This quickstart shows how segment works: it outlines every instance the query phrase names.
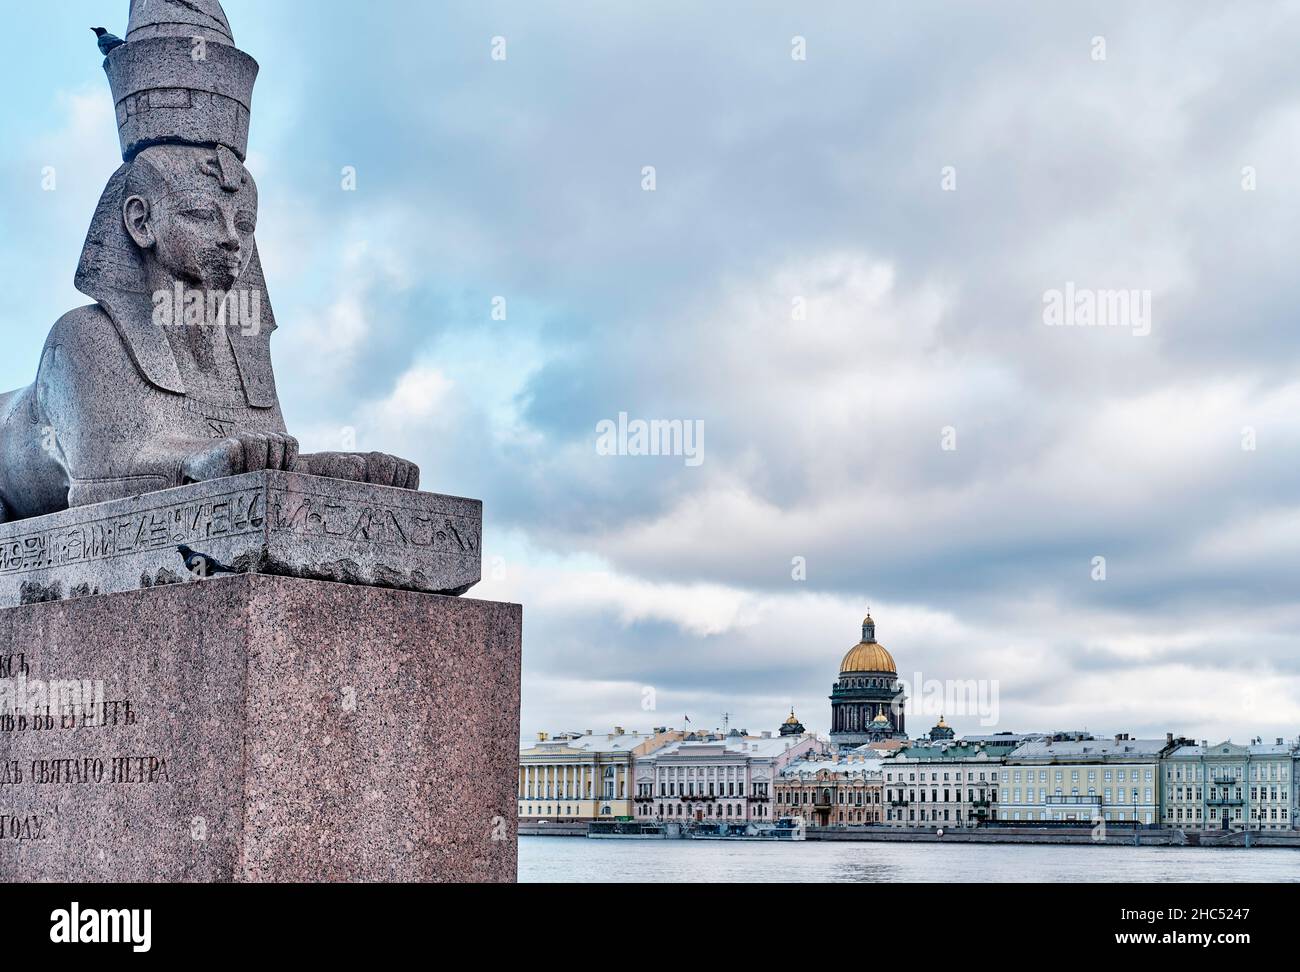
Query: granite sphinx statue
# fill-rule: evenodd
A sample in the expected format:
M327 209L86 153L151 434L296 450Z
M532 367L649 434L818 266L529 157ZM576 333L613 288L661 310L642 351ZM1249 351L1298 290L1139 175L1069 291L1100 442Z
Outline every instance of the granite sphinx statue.
M31 387L0 396L0 522L25 519L77 507L265 469L290 471L415 490L421 474L413 463L381 453L299 454L298 442L289 435L277 396L269 342L275 325L255 238L258 212L258 186L245 166L252 92L259 65L237 47L219 0L132 0L126 43L110 51L104 63L115 102L124 164L110 179L93 218L76 277L77 288L96 302L68 313L53 326Z

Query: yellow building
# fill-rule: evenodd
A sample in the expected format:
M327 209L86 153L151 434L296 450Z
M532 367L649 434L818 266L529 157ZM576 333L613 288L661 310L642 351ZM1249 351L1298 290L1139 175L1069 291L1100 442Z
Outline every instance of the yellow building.
M1160 765L1164 756L1177 745L1171 735L1163 739L1133 739L1127 734L1118 734L1112 739L1098 739L1086 734L1065 734L1028 741L1008 755L1001 781L1001 795L998 819L1003 822L1038 821L1115 822L1142 825L1160 824Z
M650 734L625 731L621 726L608 733L566 733L553 737L541 732L537 741L528 747L521 746L518 782L518 816L524 822L547 820L558 822L604 820L633 816L633 759L651 753L666 744L683 738L684 733L677 730L658 729Z

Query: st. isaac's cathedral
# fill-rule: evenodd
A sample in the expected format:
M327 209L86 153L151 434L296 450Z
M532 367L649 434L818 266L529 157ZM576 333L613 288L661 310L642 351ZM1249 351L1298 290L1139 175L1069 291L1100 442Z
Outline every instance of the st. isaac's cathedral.
M874 622L869 613L862 623L862 639L844 655L840 667L839 676L830 698L832 705L831 741L843 747L856 747L867 743L906 738L904 708L906 699L898 681L896 664L890 652L876 640Z

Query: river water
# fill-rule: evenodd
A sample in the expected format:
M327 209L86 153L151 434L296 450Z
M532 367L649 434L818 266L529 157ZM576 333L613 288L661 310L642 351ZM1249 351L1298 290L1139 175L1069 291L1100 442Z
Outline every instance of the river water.
M524 883L621 882L679 883L684 882L1046 882L1300 882L1300 848L1211 848L1054 845L903 844L867 842L820 842L776 843L679 840L593 840L585 838L524 836L519 838L519 880Z

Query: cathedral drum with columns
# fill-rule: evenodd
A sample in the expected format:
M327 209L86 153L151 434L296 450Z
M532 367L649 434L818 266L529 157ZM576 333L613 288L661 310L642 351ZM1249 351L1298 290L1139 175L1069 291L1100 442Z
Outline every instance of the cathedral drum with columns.
M869 614L863 621L861 641L848 651L841 662L839 676L830 698L832 705L832 723L831 740L839 745L851 747L884 740L906 738L904 716L905 696L898 681L896 664L889 651L876 641L874 621Z

